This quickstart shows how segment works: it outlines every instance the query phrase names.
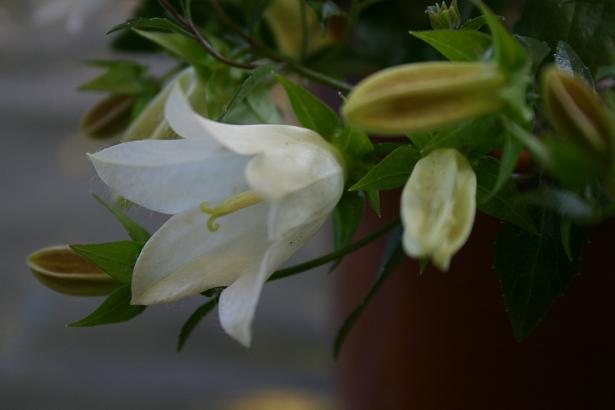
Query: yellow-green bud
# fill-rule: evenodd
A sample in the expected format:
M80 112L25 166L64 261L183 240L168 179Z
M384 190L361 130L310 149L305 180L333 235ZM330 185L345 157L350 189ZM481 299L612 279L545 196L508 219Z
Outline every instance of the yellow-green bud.
M431 62L407 64L382 70L366 78L357 85L350 94L342 109L345 118L358 126L374 133L389 134L397 134L431 129L461 120L497 111L503 108L505 103L499 96L499 91L507 82L507 77L495 64L476 62Z
M119 134L126 129L129 124L131 115L135 100L133 96L111 94L100 101L89 110L84 117L81 124L81 131L93 138L109 138Z
M95 265L75 252L67 245L46 248L39 250L28 257L27 264L36 278L47 287L60 293L75 296L97 296L109 294L121 284L113 279Z
M614 140L614 128L606 106L597 94L581 79L554 67L550 67L545 71L543 79L543 94L547 110L552 124L559 136L567 140L587 149L605 159L613 159Z
M461 23L461 18L457 4L457 0L453 0L448 7L444 1L440 4L436 3L435 5L427 7L426 12L430 20L431 25L434 30L447 29L454 29L459 27Z

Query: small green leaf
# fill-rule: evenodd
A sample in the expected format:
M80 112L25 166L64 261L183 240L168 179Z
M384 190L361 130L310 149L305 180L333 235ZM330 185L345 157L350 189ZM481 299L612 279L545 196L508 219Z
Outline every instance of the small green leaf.
M501 67L509 72L514 72L521 68L525 65L527 57L524 49L519 43L509 32L502 23L501 19L497 16L480 0L474 0L474 2L480 9L491 32L495 51L495 59Z
M133 241L120 241L98 244L76 245L70 246L75 252L89 260L117 281L124 283L130 283L134 266L139 255L142 249L143 245Z
M489 157L483 157L473 165L477 176L477 206L480 211L499 219L514 224L527 231L533 233L537 232L532 218L526 206L520 200L520 194L513 180L509 179L498 191L495 195L490 195L497 180L501 166L495 158Z
M387 190L399 188L405 184L409 177L415 164L422 157L415 148L408 145L397 148L376 165L360 180L350 188L351 191L364 190Z
M296 116L302 126L313 130L327 140L331 140L336 132L341 126L340 120L336 114L330 107L308 91L305 88L278 75L276 77L285 89Z
M199 45L197 41L182 34L157 32L133 29L134 32L160 46L178 58L187 62L192 65L201 66L209 62L211 58L207 52Z
M103 206L113 214L116 218L122 225L127 232L130 237L136 242L140 244L144 244L148 241L150 237L150 233L133 220L126 214L116 206L111 204L107 202L97 195L93 194L94 198Z
M146 306L130 305L131 295L131 290L129 284L117 289L92 313L83 319L69 324L70 327L89 327L101 325L110 324L128 321L140 314L145 310Z
M506 308L511 321L515 337L519 342L530 335L544 317L554 301L567 291L574 277L579 272L581 251L586 242L583 232L576 227L572 227L570 239L570 252L573 258L569 260L560 240L560 221L552 214L544 214L539 227L540 235L532 235L508 223L503 226L497 238L496 266L505 300Z
M137 17L136 18L130 19L123 23L114 26L105 34L110 34L121 30L130 29L152 30L178 33L186 36L190 36L192 35L176 23L166 18L155 17L151 18Z
M461 28L463 30L479 30L487 24L486 18L483 16L479 16L474 18L466 20L462 25Z
M472 30L432 30L430 31L410 31L410 34L418 38L427 43L437 50L450 61L478 61L491 44L491 38L484 33Z
M365 204L364 196L358 192L346 192L332 213L332 221L334 237L335 249L338 250L347 246L351 243L354 236L358 228L362 218ZM342 259L341 257L334 263L330 269L331 272L338 266Z
M551 49L547 43L543 41L531 37L521 36L517 35L516 37L521 43L524 47L526 51L529 61L531 62L532 70L536 71L544 60L548 55Z
M278 65L276 64L265 64L256 68L249 74L235 93L221 114L218 118L218 121L224 122L231 112L253 92L266 81L270 74L274 73Z
M176 348L177 352L180 352L196 327L204 317L206 317L215 307L218 303L220 297L215 296L203 304L194 311L184 324L181 329L178 339L177 347Z
M381 215L381 210L380 191L375 189L373 190L365 190L364 192L366 196L371 209L375 212L378 217L382 216Z
M351 313L346 319L338 331L334 345L334 357L337 358L346 338L353 327L364 311L384 284L396 265L402 260L404 253L402 246L402 241L403 229L400 224L390 234L385 251L382 258L378 273L372 286L361 302Z
M483 199L484 203L488 201L500 191L510 179L517 164L523 146L519 141L511 136L506 136L504 144L502 148L502 156L496 181L489 195Z
M84 91L105 91L113 94L134 95L140 94L155 86L154 80L148 75L146 66L132 61L122 60L94 60L86 62L89 65L106 69L104 73L94 79L79 86L78 89Z
M555 55L555 64L559 69L567 72L572 75L575 75L583 79L595 90L595 83L591 72L573 48L567 43L563 41L559 41L557 47Z

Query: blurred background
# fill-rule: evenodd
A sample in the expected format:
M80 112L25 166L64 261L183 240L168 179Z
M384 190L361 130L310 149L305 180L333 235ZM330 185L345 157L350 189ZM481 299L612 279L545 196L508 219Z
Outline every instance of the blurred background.
M279 409L328 408L336 403L331 345L334 334L330 319L331 281L324 269L267 285L256 313L254 343L250 351L241 347L222 331L215 313L209 316L197 329L182 353L175 353L176 338L182 324L202 300L194 298L170 305L155 306L128 323L94 328L68 328L64 325L85 316L101 303L101 298L76 298L59 295L40 285L24 264L28 253L51 244L104 242L126 238L121 226L89 195L93 192L107 194L84 155L103 146L78 134L80 118L101 96L77 92L76 87L97 73L80 62L87 59L111 57L104 31L129 16L133 1L37 1L0 0L0 120L3 145L0 151L0 168L3 179L0 205L1 259L3 263L0 280L0 408L9 410L52 409L257 409L257 403L275 401ZM289 263L312 257L328 250L328 229ZM133 217L153 229L162 221L152 214L132 211Z

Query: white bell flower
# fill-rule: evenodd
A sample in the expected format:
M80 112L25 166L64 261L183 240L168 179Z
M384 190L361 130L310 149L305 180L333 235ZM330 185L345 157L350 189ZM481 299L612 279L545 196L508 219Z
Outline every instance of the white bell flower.
M340 199L344 185L344 168L336 150L315 132L299 127L284 125L230 125L209 120L193 112L180 88L176 87L168 97L165 115L170 126L183 139L173 140L148 140L125 142L89 156L100 178L115 192L133 202L151 210L173 215L147 242L135 265L132 283L132 304L145 305L172 301L217 287L226 287L221 293L219 307L220 320L225 331L245 346L251 343L251 323L262 286L273 272L318 231Z
M417 162L403 191L401 201L401 214L404 231L403 243L406 253L414 258L430 257L435 266L444 271L448 270L452 256L460 249L469 237L473 224L476 211L476 175L465 157L455 149L439 149L432 152Z

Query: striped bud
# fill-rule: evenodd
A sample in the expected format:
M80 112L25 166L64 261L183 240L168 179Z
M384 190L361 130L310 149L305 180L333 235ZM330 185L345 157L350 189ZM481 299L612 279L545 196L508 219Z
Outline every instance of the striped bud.
M547 69L543 77L543 94L546 106L551 122L557 133L561 138L574 143L605 159L612 159L614 146L614 131L612 122L606 107L598 95L582 80L564 71L552 67Z
M47 287L57 292L73 296L98 296L108 294L121 285L92 263L72 250L69 246L58 246L41 249L29 256L27 260L27 264L36 278Z
M428 130L461 120L497 111L504 107L505 103L498 95L502 87L506 85L507 79L495 64L475 62L431 62L402 65L383 70L368 77L357 85L350 94L342 109L346 119L360 127L375 133L388 134L395 134Z

